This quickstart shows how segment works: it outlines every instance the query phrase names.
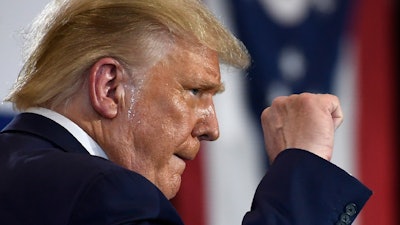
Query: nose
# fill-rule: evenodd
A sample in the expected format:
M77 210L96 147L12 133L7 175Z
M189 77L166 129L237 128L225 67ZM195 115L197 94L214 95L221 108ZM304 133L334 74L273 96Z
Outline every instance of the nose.
M212 103L209 107L199 110L198 115L198 119L192 133L193 136L198 138L201 142L202 140L209 141L213 141L219 138L219 127L217 117L215 112L215 108L213 104Z

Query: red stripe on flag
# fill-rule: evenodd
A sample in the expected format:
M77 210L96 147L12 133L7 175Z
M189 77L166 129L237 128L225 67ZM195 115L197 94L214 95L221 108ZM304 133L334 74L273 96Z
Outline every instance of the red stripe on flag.
M356 30L355 38L359 48L357 55L359 60L358 83L359 88L358 129L358 142L359 168L361 180L373 190L374 194L364 209L362 219L363 225L396 225L400 223L396 217L399 210L396 206L397 197L396 166L397 154L396 156L397 147L395 143L395 126L396 122L395 107L396 102L395 95L394 56L392 39L394 34L392 11L394 7L394 2L389 0L364 0L358 1L355 26Z
M205 220L206 216L205 209L205 198L203 164L203 154L202 147L199 152L195 160L188 162L184 173L182 177L182 181L180 190L176 197L172 201L177 210L185 224L186 225L204 225L206 224Z

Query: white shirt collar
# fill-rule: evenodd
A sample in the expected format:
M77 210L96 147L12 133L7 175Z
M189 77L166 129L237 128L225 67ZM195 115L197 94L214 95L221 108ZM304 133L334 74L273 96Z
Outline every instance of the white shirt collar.
M102 157L106 159L108 159L108 158L105 153L101 148L85 131L72 121L66 117L54 111L44 108L35 107L33 108L29 108L24 112L28 112L38 114L48 118L54 121L69 131L84 147L91 155Z

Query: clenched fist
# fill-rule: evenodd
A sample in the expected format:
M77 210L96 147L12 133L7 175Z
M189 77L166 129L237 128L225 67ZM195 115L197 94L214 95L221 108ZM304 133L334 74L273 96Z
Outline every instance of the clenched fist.
M339 127L343 120L342 112L338 98L336 96L328 94L317 94L303 93L303 94L279 97L274 100L271 106L265 109L261 116L265 144L271 164L280 152L289 148L296 148L309 151L327 160L331 160L334 140L334 132Z

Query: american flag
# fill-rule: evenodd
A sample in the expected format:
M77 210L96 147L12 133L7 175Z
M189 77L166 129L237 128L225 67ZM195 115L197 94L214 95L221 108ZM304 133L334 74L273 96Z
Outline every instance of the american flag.
M261 138L259 120L261 111L277 96L303 92L332 93L340 97L345 115L345 122L336 133L335 148L333 162L358 178L373 190L374 194L356 221L358 225L380 224L391 225L399 224L397 200L398 180L396 162L396 120L395 111L396 107L394 59L393 50L394 36L393 15L394 1L386 0L376 2L371 0L356 1L338 0L234 0L216 1L208 0L208 4L227 26L235 32L248 48L253 60L252 66L248 72L239 76L236 71L223 71L223 76L227 84L227 91L217 101L216 105L221 127L221 139L215 143L205 145L200 157L187 172L180 195L174 200L186 223L190 225L214 225L239 224L244 213L250 207L248 198L253 194L256 181L266 166L266 161L262 154L262 142L251 137ZM201 196L201 200L196 202L196 195Z

